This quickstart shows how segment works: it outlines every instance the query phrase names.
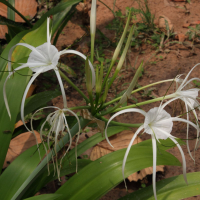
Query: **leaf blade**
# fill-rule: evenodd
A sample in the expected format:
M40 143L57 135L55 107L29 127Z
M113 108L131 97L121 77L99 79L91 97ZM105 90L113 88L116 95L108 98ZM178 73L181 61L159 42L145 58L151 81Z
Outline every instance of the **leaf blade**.
M123 180L123 177L121 171L122 162L126 149L122 149L115 152L106 155L98 159L85 167L76 174L69 180L60 188L56 192L56 194L62 194L63 196L58 198L59 200L63 200L67 198L71 200L80 199L98 199L108 191L114 187ZM127 160L125 172L126 177L133 173L138 171L144 168L152 166L152 147L139 147L135 144L131 149ZM161 154L158 154L157 165L180 165L180 162L173 156L167 152L160 150ZM68 189L70 185L74 187L69 190ZM76 181L80 179L82 181Z

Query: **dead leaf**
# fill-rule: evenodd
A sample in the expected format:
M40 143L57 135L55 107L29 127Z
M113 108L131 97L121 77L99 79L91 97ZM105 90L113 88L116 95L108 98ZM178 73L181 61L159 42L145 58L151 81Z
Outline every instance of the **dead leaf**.
M6 157L4 163L3 168L7 167L13 160L26 150L35 145L36 143L36 139L37 138L38 143L41 143L40 135L37 131L33 131L35 132L36 137L35 139L35 137L32 133L28 132L23 133L19 135L13 139L11 140Z
M109 139L111 143L114 147L114 149L108 144L106 140L104 140L98 144L93 148L91 153L90 155L90 159L94 161L95 160L107 154L112 152L123 148L127 148L134 134L132 131L122 131L122 132L115 135L109 138ZM138 181L139 179L141 180L145 177L150 174L152 174L153 171L152 167L150 167L140 171L139 173L137 172L133 174L128 177L129 181ZM156 171L164 171L164 167L163 165L161 166L157 166ZM133 145L139 143L143 141L138 137L137 137L134 142Z
M175 34L175 39L176 39L180 40L178 41L181 42L185 41L186 37L185 34L181 33L180 33L176 35Z
M29 0L27 4L27 0L15 0L15 8L24 16L28 19L32 19L36 14L37 12L37 8L38 4L36 0ZM8 30L6 25L0 25L0 39L5 39L5 33L8 33ZM7 17L7 6L2 3L0 3L0 15L4 17ZM24 21L19 15L15 13L15 21L17 22L21 22L23 23Z
M23 125L23 124L22 120L19 120L15 125L14 129L15 127L15 129Z

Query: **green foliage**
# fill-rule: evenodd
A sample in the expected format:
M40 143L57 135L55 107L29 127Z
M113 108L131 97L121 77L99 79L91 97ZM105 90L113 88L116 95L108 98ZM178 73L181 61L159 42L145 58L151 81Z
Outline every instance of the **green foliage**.
M124 16L120 10L115 12L115 0L112 12L115 18L112 23L107 26L108 29L115 31L115 37L112 41L104 35L100 30L96 30L100 38L96 41L95 56L101 65L100 70L98 63L96 67L97 82L96 93L92 87L91 71L89 60L87 56L85 70L81 72L86 74L86 84L89 95L89 99L63 72L59 71L61 75L86 101L86 105L77 107L70 109L85 109L86 115L81 112L79 115L80 125L83 130L82 133L87 133L92 129L87 127L93 122L101 131L79 144L74 148L67 152L62 162L57 156L60 150L65 151L71 141L69 134L74 139L79 129L79 125L76 118L66 114L67 127L69 125L70 131L63 130L57 134L63 135L56 146L54 137L57 133L53 132L50 138L50 152L44 157L46 151L42 145L39 146L40 154L42 159L39 158L38 149L36 146L31 147L15 159L3 173L0 177L0 198L3 200L16 200L29 198L26 200L55 199L98 199L108 191L124 180L121 171L123 159L126 149L122 149L102 157L95 161L91 161L86 155L82 160L76 158L87 150L106 138L103 136L104 122L100 120L109 121L101 116L114 112L121 107L127 107L127 100L129 97L135 102L139 101L135 97L130 97L131 93L134 88L139 77L142 77L144 70L141 65L137 71L131 83L131 87L116 95L116 99L110 101L105 103L110 88L113 82L117 80L117 84L121 84L122 76L117 75L124 64L125 57L130 46L136 48L145 42L158 48L164 36L159 34L155 28L154 17L149 8L147 0L142 1L137 1L140 9L128 8ZM46 42L46 18L51 15L54 15L52 25L51 34L55 36L53 44L55 45L60 34L69 20L74 14L76 5L81 0L63 0L54 7L52 2L47 2L47 6L50 10L41 16L34 26L28 21L27 22L32 29L26 30L13 21L15 12L20 15L10 3L15 2L12 0L6 1L0 0L10 8L12 12L8 12L9 19L0 19L0 23L5 23L9 28L9 33L7 37L9 43L2 53L0 60L0 68L3 72L7 67L7 61L2 58L7 58L10 48L19 42L26 43L36 47ZM0 166L2 166L6 155L11 138L15 137L24 131L24 127L19 127L13 132L15 123L20 119L19 107L25 87L31 77L32 71L24 68L21 72L24 76L16 74L8 81L7 91L8 101L13 116L9 120L3 99L1 99L0 104L1 115L0 116ZM147 140L131 147L127 161L125 171L125 177L144 168L152 166L152 140ZM26 100L25 109L26 119L30 119L33 115L34 111L44 106L52 99L61 94L56 89L53 91L47 91L34 95ZM156 144L159 151L157 155L157 165L174 165L181 166L180 162L172 155L165 151L175 145L168 139ZM38 196L34 196L40 189L48 183L66 175L77 172L78 165L78 172L67 181L64 185L59 188L55 194L47 194ZM46 138L48 132L52 127L43 117L48 115L41 110L34 118L34 129L39 130L44 122L46 123L41 134L41 138L47 147ZM19 63L26 63L31 50L21 47L16 47L12 55L12 66L14 69L20 65ZM112 136L124 130L130 130L125 127L138 127L142 124L128 124L113 122L117 126L112 126L108 128L108 137ZM42 76L51 81L42 83L46 89L50 88L52 83L56 84L56 78L50 73L46 73ZM77 74L67 65L62 64L58 67L63 70L70 76L76 78ZM112 58L105 58L105 49L109 47L117 47ZM139 13L143 21L130 28L130 23L131 19L136 18ZM59 161L60 175L54 175L55 169L53 164L54 158ZM144 89L143 97L153 97L152 92L155 88ZM0 74L0 89L2 93L3 84L7 76L6 72ZM143 185L143 190L146 191L146 198L152 198L152 189ZM157 184L161 187L158 194L162 196L162 189L166 186L162 182ZM126 101L120 104L116 102L122 99L124 94ZM176 190L183 188L182 185L177 185ZM124 83L121 87L126 87L129 83ZM117 67L114 71L113 66L118 63ZM167 31L169 29L168 22L166 22ZM183 144L182 140L176 139L181 144ZM127 16L128 18L125 28L124 26ZM188 192L187 196L195 193ZM146 41L146 34L150 36ZM30 128L30 121L26 124ZM167 192L172 191L167 187ZM175 195L181 195L173 191ZM109 78L111 72L112 78ZM41 0L41 4L45 2Z
M61 196L62 195L52 194L45 194L41 195L29 198L23 200L54 200L59 199L57 198Z
M184 182L183 175L176 176L159 181L158 181L156 185L157 189L157 198L160 199L171 200L184 199L190 197L199 195L200 186L200 182L198 178L200 174L200 172L195 172L191 173L187 173L188 185ZM154 200L154 198L152 194L152 186L149 186L144 188L130 194L126 195L126 196L119 199L120 200L132 200L137 199Z
M0 177L0 196L2 200L5 200L12 199L13 196L24 182L34 170L40 162L40 160L38 152L36 146L33 146L23 153L12 162L12 164L7 167L7 168ZM42 157L44 156L45 152L45 151L41 145L40 148L40 152Z
M200 36L200 24L198 24L198 26L197 24L195 28L190 26L189 27L188 26L189 30L187 33L188 37L189 35L189 40L193 40L193 42L195 38Z
M3 98L3 96L1 96L0 107L1 111L0 120L1 127L0 128L0 167L2 168L3 163L5 158L11 137L11 134L3 134L4 129L5 130L9 130L13 131L16 120L19 110L19 106L21 103L21 99L25 89L26 85L30 78L30 76L23 76L16 74L15 74L14 78L9 80L7 85L8 91L7 89L8 103L10 105L10 109L12 113L12 117L13 118L9 119ZM37 46L45 42L46 38L42 37L46 32L46 26L45 24L38 29L34 30L29 33L24 37L23 36L24 34L28 32L22 32L14 38L11 42L4 50L1 56L3 57L7 57L9 49L20 40L21 36L23 38L22 42L25 41L30 44ZM12 61L17 62L26 62L26 59L23 60L24 57L29 55L30 51L28 50L24 47L16 47L17 51L15 51L12 55ZM7 78L7 73L5 72L3 73L2 73L0 78L1 80L0 86L1 90L1 93L3 93L3 86L6 76ZM0 61L1 71L2 71L6 68L7 62L1 58ZM22 69L22 74L26 74L29 75L31 74L29 69L24 69L23 71ZM14 64L13 63L13 68L15 68L20 65ZM37 41L34 37L38 37ZM13 104L13 99L15 99L15 100Z
M62 200L66 199L66 195L70 200L81 199L98 199L102 196L112 188L113 188L122 181L123 181L123 177L121 173L121 168L123 159L126 149L122 149L115 152L106 155L91 163L81 170L75 175L66 182L61 188L56 191L56 194L61 194L63 195L57 199ZM133 173L138 171L144 168L152 166L152 146L140 147L134 145L131 149L126 165L125 172L126 177ZM165 165L180 165L180 163L175 157L168 153L160 149L161 154L158 154L157 164L160 165L164 164ZM69 187L73 184L73 189L72 187ZM66 188L70 188L70 191Z

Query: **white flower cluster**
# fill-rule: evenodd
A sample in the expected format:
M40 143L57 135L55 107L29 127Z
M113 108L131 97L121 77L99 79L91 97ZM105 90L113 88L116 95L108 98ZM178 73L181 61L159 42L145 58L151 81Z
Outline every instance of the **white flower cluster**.
M12 47L9 52L8 60L11 60L11 56L13 51L16 46L22 46L26 47L32 51L29 55L27 63L21 63L21 66L17 67L12 73L11 68L11 62L8 62L8 69L10 72L4 83L3 93L4 99L8 114L11 119L11 115L7 99L6 92L6 84L8 80L15 72L24 68L29 67L34 73L27 86L23 95L21 106L21 118L23 123L27 130L35 135L33 128L31 130L26 126L24 118L24 111L25 99L27 95L29 89L31 85L38 76L39 75L50 70L54 70L58 80L60 87L63 99L64 109L59 109L61 108L53 107L58 110L50 114L49 114L45 122L42 126L40 133L41 141L43 141L42 135L44 124L48 121L51 127L48 134L48 147L50 151L49 138L54 134L55 148L58 141L58 137L59 133L64 131L66 126L68 132L70 136L70 144L66 152L68 151L71 145L71 137L69 128L65 117L64 112L69 112L76 117L79 125L78 137L81 129L79 119L76 114L67 108L67 103L66 96L62 80L57 67L60 57L64 54L75 54L86 60L86 56L78 51L72 50L63 50L59 52L55 46L51 44L51 36L49 28L50 18L47 18L47 42L37 47L34 47L28 44L24 43L19 43ZM91 70L92 78L92 87L94 87L96 82L95 77L95 72L93 66L89 60L89 65ZM59 178L59 167L56 158L56 166ZM41 109L52 108L52 106L49 106ZM37 147L38 145L37 139L36 137ZM40 109L34 113L37 113ZM44 146L47 152L45 144ZM61 160L62 163L63 156Z
M109 144L113 147L110 142L107 136L107 128L110 122L117 116L124 113L131 112L136 112L141 114L145 116L144 122L138 129L131 140L127 149L123 160L122 171L123 176L125 184L126 185L124 173L126 161L131 147L135 139L140 132L144 129L144 133L150 134L152 138L153 152L153 186L154 196L157 200L156 191L156 172L157 150L156 141L160 142L159 139L164 139L164 140L168 138L172 140L176 144L180 151L182 157L183 163L183 175L186 183L187 183L186 172L186 163L184 154L179 144L171 134L172 129L173 125L173 121L183 122L187 124L187 132L186 136L187 140L187 146L189 154L194 161L190 151L188 140L189 125L193 126L197 131L197 137L195 149L196 149L199 139L199 126L195 109L198 108L198 110L200 105L197 100L199 89L197 88L193 88L187 89L187 87L192 81L196 80L200 81L199 77L188 80L188 78L191 73L199 64L196 64L190 71L187 75L184 80L178 78L181 76L177 76L175 79L176 83L181 83L175 93L168 95L172 98L164 104L161 103L159 107L155 107L149 110L147 113L141 109L133 108L123 110L116 113L110 118L107 124L105 131L105 135L107 140ZM170 117L172 116L163 109L171 102L180 98L185 104L186 110L187 120L179 117ZM196 120L196 124L195 124L189 120L189 112L192 111Z
M123 177L125 182L124 170L127 158L131 147L138 134L142 131L151 135L152 139L153 153L153 190L155 199L157 199L156 192L156 172L157 150L156 142L160 140L169 138L176 144L180 151L183 162L183 175L187 184L186 171L186 163L183 151L173 135L171 135L174 120L187 123L187 139L188 139L189 125L193 126L197 131L197 142L195 148L197 147L199 134L199 127L195 108L199 107L199 103L197 100L198 93L200 89L194 88L187 89L188 85L193 81L196 80L200 81L200 79L196 78L188 79L189 76L198 64L196 64L187 75L184 80L180 79L181 75L174 79L177 84L180 84L175 93L168 95L167 99L172 98L163 104L162 101L160 105L161 106L153 108L146 112L141 109L135 108L126 109L118 112L111 117L108 122L105 131L105 135L108 143L112 146L107 136L107 129L110 122L118 115L128 112L136 112L141 114L145 117L144 122L138 129L131 140L126 152L123 160L122 171ZM45 123L48 122L51 127L47 135L48 136L47 141L48 147L50 150L50 137L54 137L55 147L58 142L58 136L63 133L65 128L67 129L70 139L70 143L66 153L69 149L72 141L69 128L65 116L64 112L68 111L69 112L76 117L79 125L79 133L81 129L79 119L76 114L67 108L67 101L63 83L58 70L57 65L61 55L69 53L78 55L79 56L86 60L86 56L77 51L71 50L66 50L58 51L55 46L51 45L51 35L49 29L50 20L48 17L47 22L47 42L37 47L32 46L24 43L19 43L12 47L9 53L9 60L11 60L11 56L13 51L16 46L24 46L31 50L27 63L22 64L9 74L4 84L4 88L3 92L5 104L10 118L11 116L6 95L6 84L9 78L17 71L26 67L29 67L34 73L26 88L22 99L21 108L21 118L28 131L35 133L34 132L32 127L32 132L26 125L24 119L24 106L27 93L31 85L38 75L50 70L54 70L58 80L62 94L64 105L64 109L51 106L44 108L53 108L57 110L48 115L40 130L41 139L43 142L42 134ZM178 99L183 101L185 105L187 116L187 120L179 117L173 117L168 113L164 109L169 103ZM95 34L96 24L96 1L92 0L93 4L91 14L91 34ZM89 62L92 76L92 87L94 87L96 82L94 69L91 62ZM190 121L189 120L189 111L192 111L196 120L196 124ZM192 159L195 159L191 156L188 140L187 144L188 151ZM56 166L59 178L59 166L56 159ZM11 70L11 63L8 63L8 70ZM38 112L40 109L35 112Z

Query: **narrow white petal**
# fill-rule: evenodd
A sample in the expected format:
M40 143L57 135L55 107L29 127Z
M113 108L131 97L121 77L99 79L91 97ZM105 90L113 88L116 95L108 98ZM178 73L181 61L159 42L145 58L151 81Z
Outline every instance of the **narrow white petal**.
M80 133L81 129L80 121L77 115L75 115L77 114L72 111L67 109L68 110L64 109L62 110L66 111L65 110L69 112L75 116L77 120L79 126L79 130L77 134L76 144L75 149L76 147L75 151L76 161L76 174L78 170L77 153L77 147ZM70 131L69 134L71 135Z
M62 123L62 115L58 114L58 121L57 125L56 123L57 127L55 135L55 149L56 161L56 165L58 178L59 182L60 180L60 167L58 165L58 161L56 149L58 141L58 137L60 130L61 125L62 127L61 121Z
M118 112L116 113L111 117L107 123L105 130L105 137L110 146L114 148L111 144L108 138L107 133L107 129L109 124L112 120L113 119L117 116L124 113L131 112L137 112L145 116L146 114L146 112L140 109L134 108L129 108L131 109L126 109Z
M62 95L63 98L64 108L67 108L67 101L65 91L61 77L57 68L56 66L56 69L54 69L55 72L59 83Z
M195 65L189 72L185 78L182 83L179 87L180 88L182 88L185 83L187 80L192 71L196 68L196 66L200 65L200 63L199 63Z
M127 191L127 185L126 184L124 172L125 168L126 161L131 147L135 139L141 130L145 127L142 126L144 125L140 126L133 136L129 144L125 153L125 155L123 159L122 169L122 173L126 189Z
M189 105L190 111L191 109L194 115L196 120L196 124L198 128L197 133L197 137L195 146L194 151L194 161L195 159L195 152L197 148L199 141L199 129L200 131L199 126L197 114L192 104L188 101L187 102L188 107ZM188 117L187 121L189 119ZM189 110L188 112L190 112ZM187 114L188 116L188 113Z
M180 118L176 117L172 117L172 121L178 121L190 124L192 126L196 129L198 130L198 127L193 123L185 119Z
M60 56L64 54L73 54L77 55L81 57L85 60L87 59L85 55L77 51L73 50L64 50L60 51ZM94 87L96 82L96 77L95 73L94 68L91 62L89 60L89 65L91 70L92 76L92 87Z
M41 57L45 60L47 59L34 47L28 44L24 43L18 43L12 47L9 52L8 56L8 60L11 61L11 56L13 51L16 46L23 46L28 48L34 52L40 57ZM11 71L11 62L8 62L8 70Z
M186 162L183 150L182 149L178 142L174 139L172 138L170 138L177 146L181 154L183 163L182 166L183 164L183 173L184 179L187 185L188 185L186 174Z
M16 71L17 71L26 67L28 67L27 63L25 64L24 64L21 66L16 68L14 72L9 73L9 74L6 79L4 83L3 89L3 93L5 105L9 116L11 119L11 115L9 107L7 98L6 93L6 84L8 80L15 72Z
M187 85L195 80L200 81L200 79L198 78L193 78L191 79L184 84L182 88L183 88ZM199 90L200 90L200 89L199 88Z
M49 164L48 159L49 161L48 156L48 152L45 144L42 136L43 130L43 128L46 123L48 119L48 116L42 125L40 129L40 138L42 142L45 149L46 154L47 158L47 165L48 175L50 175ZM31 128L33 131L32 121L32 117L31 120Z
M27 85L27 86L23 95L21 106L21 118L23 123L27 129L28 130L29 130L26 126L24 119L24 106L26 97L29 89L34 80L35 80L40 73L37 73L32 76L34 77L32 77Z
M166 139L170 137L177 138L173 136L169 133L161 128L155 128L158 130L163 134L167 136L167 138L165 138ZM163 139L163 138L156 138L159 143L160 143L158 139ZM157 137L156 133L155 136L156 137Z
M162 105L161 109L164 109L167 105L173 101L178 100L176 99L180 99L180 97L175 97L169 100L165 103ZM175 93L174 93L175 95L177 94Z
M187 126L186 139L187 149L190 156L193 160L195 163L195 160L191 154L190 150L188 137L189 133L189 125L187 122ZM185 98L184 100L186 109L186 114L187 112L186 116L187 114L187 120L189 121L188 107L187 102L186 103Z
M70 130L66 119L64 114L63 112L63 116L66 128L67 128L67 131L69 135L70 143L68 146L67 150L65 152L60 161L60 166L62 162L62 161L66 154L69 150L71 146L72 142L72 139Z
M152 141L153 155L153 176L152 174L153 188L154 196L155 200L157 200L156 189L156 169L157 155L157 151L156 140L153 134L152 135Z

